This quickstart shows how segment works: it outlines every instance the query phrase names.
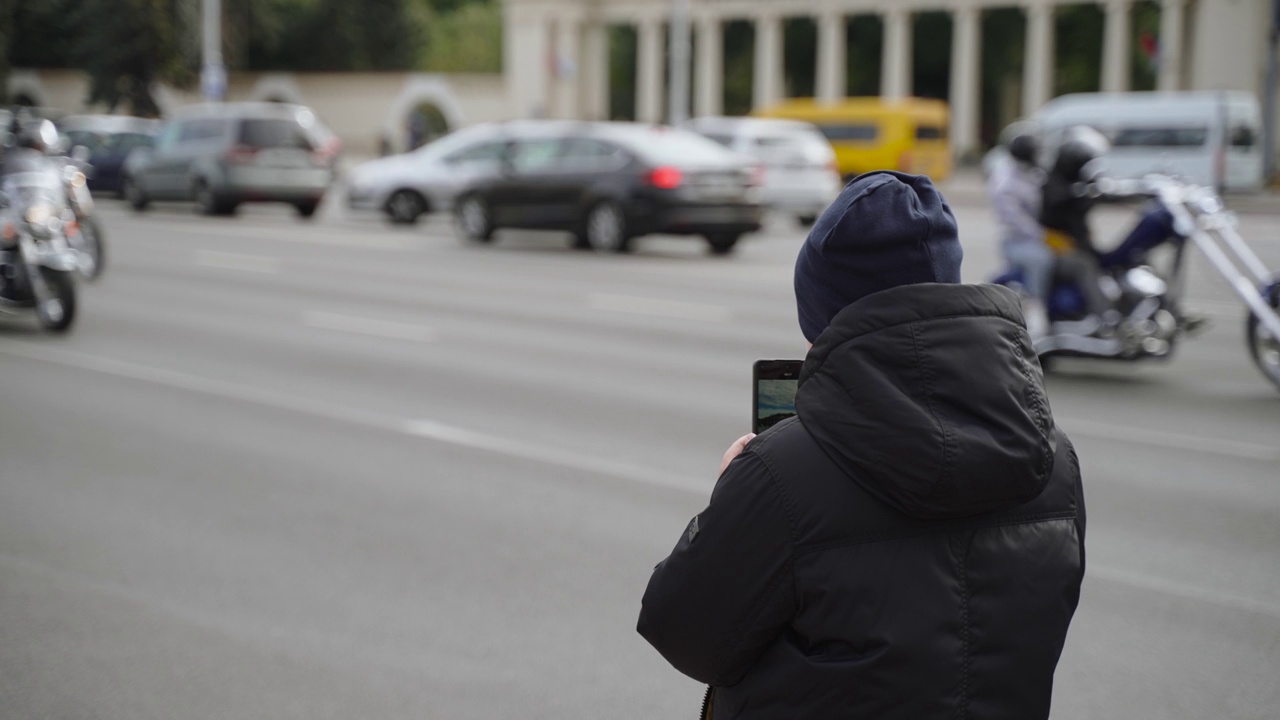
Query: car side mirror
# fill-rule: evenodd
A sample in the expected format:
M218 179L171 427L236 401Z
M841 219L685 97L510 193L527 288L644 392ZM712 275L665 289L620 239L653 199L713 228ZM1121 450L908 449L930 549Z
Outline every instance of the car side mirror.
M71 149L70 156L71 158L79 163L88 163L91 156L89 148L83 145L76 145Z

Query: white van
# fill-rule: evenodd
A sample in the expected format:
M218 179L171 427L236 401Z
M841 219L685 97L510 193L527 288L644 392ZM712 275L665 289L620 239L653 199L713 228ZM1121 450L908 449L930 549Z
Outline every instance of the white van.
M1075 94L1059 97L1046 104L1032 117L1046 149L1051 153L1068 127L1086 125L1103 132L1112 143L1112 150L1102 162L1106 173L1118 178L1137 178L1152 172L1179 176L1194 183L1232 191L1256 190L1263 186L1262 117L1258 99L1248 92L1152 92Z

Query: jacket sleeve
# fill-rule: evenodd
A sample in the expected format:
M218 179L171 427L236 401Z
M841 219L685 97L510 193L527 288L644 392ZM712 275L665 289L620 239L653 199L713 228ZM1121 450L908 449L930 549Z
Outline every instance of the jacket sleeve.
M1024 240L1035 240L1044 238L1044 231L1039 220L1039 207L1028 207L1022 200L1016 188L1017 179L1010 176L997 183L991 195L992 204L997 219L1014 237Z
M643 599L637 630L679 671L703 683L722 687L736 684L782 632L796 612L792 574L792 532L784 502L765 464L749 450L733 460L718 482L708 507L693 519L670 555L655 568Z

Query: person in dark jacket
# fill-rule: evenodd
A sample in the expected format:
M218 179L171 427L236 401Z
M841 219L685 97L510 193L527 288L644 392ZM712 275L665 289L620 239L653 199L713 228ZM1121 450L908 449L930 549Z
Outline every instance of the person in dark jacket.
M886 172L863 175L848 185L811 231L796 262L795 286L801 329L812 346L803 364L795 417L733 445L707 508L692 520L672 552L654 571L643 599L637 630L679 671L711 686L705 716L719 720L922 720L968 718L1024 720L1049 716L1053 675L1077 604L1084 572L1085 511L1078 462L1069 439L1056 428L1016 294L1000 286L959 284L961 253L953 212L927 178Z

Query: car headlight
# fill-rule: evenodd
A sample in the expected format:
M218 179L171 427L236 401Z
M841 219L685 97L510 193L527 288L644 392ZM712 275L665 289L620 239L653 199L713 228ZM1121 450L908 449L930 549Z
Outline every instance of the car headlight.
M34 226L42 226L46 224L53 215L53 207L47 204L42 203L32 205L27 208L24 218L28 223Z

